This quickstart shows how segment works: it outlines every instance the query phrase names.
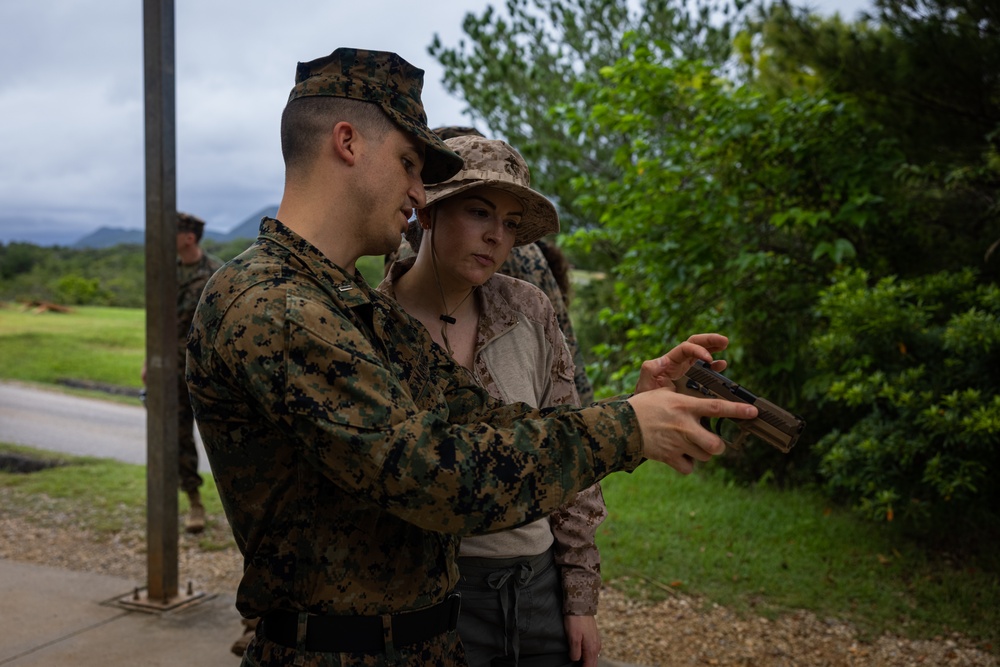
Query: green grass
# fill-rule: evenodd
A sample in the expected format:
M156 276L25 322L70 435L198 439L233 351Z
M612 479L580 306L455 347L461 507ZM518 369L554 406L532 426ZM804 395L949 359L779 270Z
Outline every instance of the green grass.
M822 499L805 491L782 491L766 488L748 489L725 484L719 476L700 474L682 477L664 466L645 464L631 475L616 473L602 483L610 516L599 532L603 574L609 580L628 577L632 584L662 597L666 591L681 591L746 612L771 616L792 609L809 609L821 618L834 617L850 621L873 636L888 631L919 637L931 637L956 630L995 648L1000 642L1000 571L995 563L952 563L944 556L930 556L903 537L826 505Z
M127 527L141 526L145 523L146 500L146 466L124 463L109 459L58 454L0 442L0 455L13 454L58 464L33 473L13 473L0 470L0 488L3 492L3 505L7 511L16 507L22 512L41 510L64 521L70 519L73 525L100 533L115 533ZM211 475L203 475L205 482L200 490L207 513L220 515L223 510ZM179 511L182 515L188 510L187 496L180 493Z
M0 372L1 379L50 384L55 384L60 378L83 379L126 387L141 387L141 370L145 354L145 311L140 309L93 307L75 307L71 313L35 313L10 304L0 310L0 358L3 362Z

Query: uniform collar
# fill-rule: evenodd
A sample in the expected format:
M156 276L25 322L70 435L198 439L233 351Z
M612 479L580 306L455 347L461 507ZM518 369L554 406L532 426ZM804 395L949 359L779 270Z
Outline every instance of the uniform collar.
M308 241L275 218L264 217L261 222L258 236L268 240L286 249L299 260L305 269L317 276L321 284L329 286L335 297L347 307L352 308L371 302L370 294L371 288L357 269L352 276L344 269L330 260Z

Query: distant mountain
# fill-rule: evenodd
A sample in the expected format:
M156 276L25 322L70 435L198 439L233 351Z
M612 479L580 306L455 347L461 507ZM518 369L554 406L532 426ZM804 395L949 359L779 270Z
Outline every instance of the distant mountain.
M71 247L76 249L91 248L104 248L124 244L136 244L140 245L144 243L144 230L107 227L100 228L75 242Z
M70 246L77 249L90 248L105 248L123 244L144 244L144 229L131 229L107 227L102 227L78 240ZM277 212L279 206L273 205L264 208L250 216L227 232L221 233L209 229L205 233L206 238L221 242L226 242L238 239L248 239L252 240L257 237L260 221L263 216L273 217Z
M210 232L206 232L206 236L218 240L227 242L237 239L256 239L258 234L261 218L265 216L269 217L273 217L277 214L278 206L274 205L263 208L247 218L242 222L235 226L228 232L222 235Z

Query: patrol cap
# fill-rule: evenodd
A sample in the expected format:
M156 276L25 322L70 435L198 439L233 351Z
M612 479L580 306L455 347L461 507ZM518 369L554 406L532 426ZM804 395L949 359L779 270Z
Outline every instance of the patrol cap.
M446 147L442 140L430 131L421 98L424 71L413 66L395 53L351 48L338 48L330 55L297 65L295 84L289 96L289 102L302 97L317 96L340 97L377 104L401 129L414 137L426 147L425 163L421 173L422 180L427 183L445 180L462 168L462 159Z
M192 232L200 237L204 230L205 222L201 219L191 214L182 212L177 212L177 224L176 226L177 232Z
M447 181L425 186L426 206L474 188L484 186L506 191L517 197L525 208L515 236L515 246L526 245L559 230L558 214L554 206L547 198L530 188L530 172L523 158L513 147L501 140L490 140L480 136L467 135L445 140L445 144L464 159L464 167Z

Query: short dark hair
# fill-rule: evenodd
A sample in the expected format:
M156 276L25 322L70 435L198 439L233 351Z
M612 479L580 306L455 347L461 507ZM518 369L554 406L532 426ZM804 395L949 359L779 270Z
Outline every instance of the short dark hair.
M204 232L205 222L196 216L185 212L177 211L177 233L184 233L189 232L194 234L197 242L201 240Z
M286 168L294 168L306 165L315 157L322 138L336 124L343 121L350 122L369 135L372 140L379 141L390 131L397 127L377 104L340 97L320 96L295 98L287 104L281 117L281 149Z

